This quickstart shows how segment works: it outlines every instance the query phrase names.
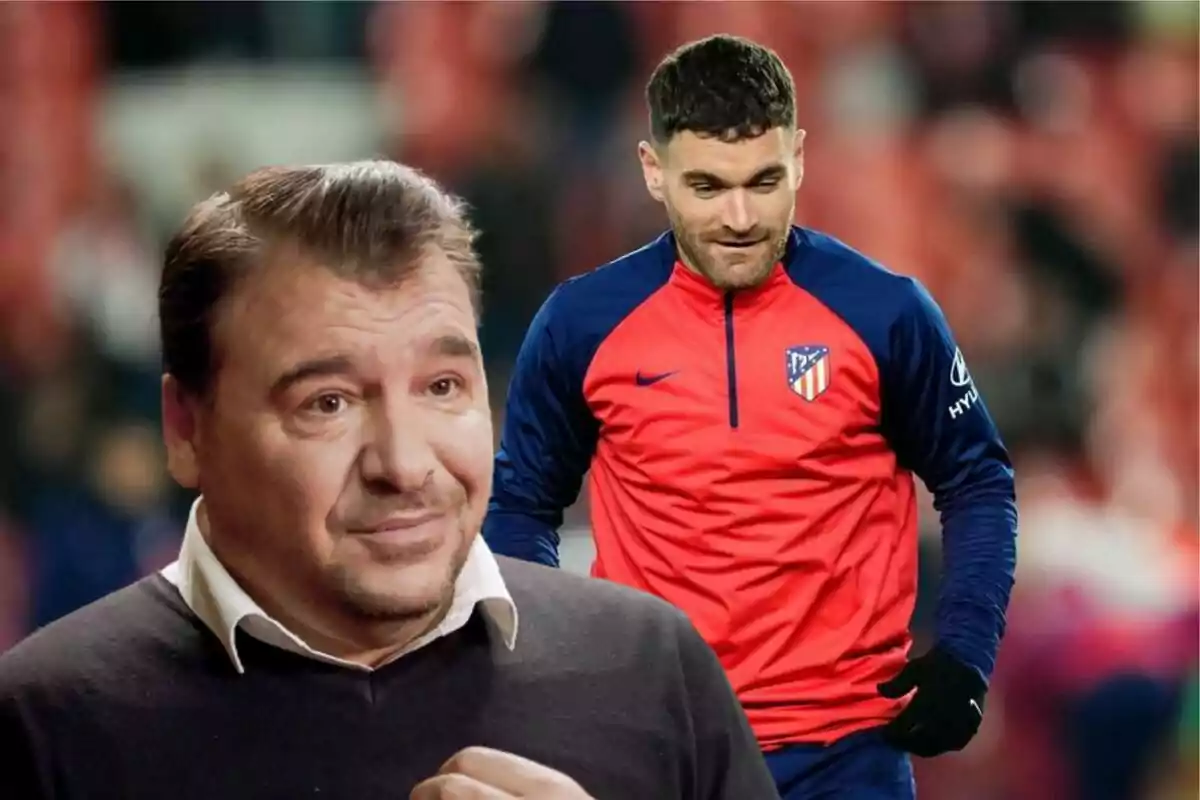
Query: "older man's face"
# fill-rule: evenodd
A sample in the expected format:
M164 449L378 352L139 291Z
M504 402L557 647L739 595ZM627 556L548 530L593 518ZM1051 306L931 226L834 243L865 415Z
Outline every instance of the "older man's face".
M486 382L478 347L476 319L467 285L442 252L432 250L408 279L393 288L369 288L300 258L273 263L237 286L220 310L214 336L219 362L212 404L198 412L191 441L210 539L220 558L268 611L281 615L315 643L336 650L387 645L401 628L428 627L443 613L486 510L491 481L493 443Z

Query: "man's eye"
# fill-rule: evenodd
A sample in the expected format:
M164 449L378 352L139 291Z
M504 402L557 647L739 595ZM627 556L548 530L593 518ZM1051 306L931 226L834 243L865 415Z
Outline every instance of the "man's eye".
M461 381L456 378L450 377L445 377L437 380L432 383L429 388L429 392L436 397L446 398L454 396L462 387Z
M753 188L758 191L763 192L769 192L774 190L779 184L779 179L771 179L769 180L761 181L755 184Z
M346 405L346 400L341 394L327 393L318 396L305 405L305 409L314 413L322 415L335 415L345 409Z
M704 197L710 197L716 194L717 189L711 185L705 184L698 185L693 185L693 189L697 195Z

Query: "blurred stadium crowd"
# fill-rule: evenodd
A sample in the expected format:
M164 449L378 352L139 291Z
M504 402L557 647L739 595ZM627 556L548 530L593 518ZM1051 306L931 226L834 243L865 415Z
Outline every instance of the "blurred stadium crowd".
M619 3L0 3L0 650L32 630L174 559L188 502L164 477L157 428L159 370L154 310L159 252L185 208L240 171L263 163L388 155L422 167L471 201L487 273L484 340L496 409L502 405L506 373L528 322L553 283L637 246L666 225L642 187L633 148L646 129L640 90L654 63L673 45L719 30L748 36L776 48L795 74L808 158L797 218L926 283L947 313L1016 461L1022 519L1018 580L984 734L963 754L917 765L923 799L1196 798L1200 404L1197 5L1191 2L1029 3ZM926 631L938 557L936 515L927 507L923 591L914 625ZM586 498L580 499L573 528L586 559Z

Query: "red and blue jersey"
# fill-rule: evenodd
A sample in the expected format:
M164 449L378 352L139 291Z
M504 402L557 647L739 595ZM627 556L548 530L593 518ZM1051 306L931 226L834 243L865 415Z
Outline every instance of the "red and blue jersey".
M683 610L718 654L765 750L796 742L828 742L887 721L899 705L878 695L877 684L894 676L907 656L917 577L916 475L930 488L943 524L943 578L937 612L938 642L987 678L993 669L1013 580L1017 518L1011 464L941 311L917 281L886 270L830 236L793 227L783 259L761 286L725 293L678 263L672 235L557 287L531 324L511 378L493 495L483 534L497 553L557 566L558 527L588 474L596 555L593 574L660 596Z

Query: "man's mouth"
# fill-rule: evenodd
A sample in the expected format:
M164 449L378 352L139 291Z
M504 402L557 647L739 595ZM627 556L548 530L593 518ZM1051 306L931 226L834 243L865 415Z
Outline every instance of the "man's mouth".
M358 523L347 531L355 541L360 543L381 558L387 560L397 559L410 561L424 558L440 549L446 541L446 531L444 525L438 524L445 519L445 514L426 511L390 515L384 518Z
M430 510L400 514L395 514L379 520L354 525L349 527L350 533L365 534L376 534L415 528L438 518L443 515Z

